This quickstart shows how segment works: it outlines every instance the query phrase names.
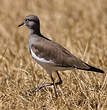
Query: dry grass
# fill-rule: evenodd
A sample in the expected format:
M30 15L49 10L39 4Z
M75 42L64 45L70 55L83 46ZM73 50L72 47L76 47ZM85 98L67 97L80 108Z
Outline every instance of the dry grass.
M53 89L50 87L45 88L41 90L34 95L24 98L21 97L21 92L27 89L32 88L38 85L43 83L50 82L48 75L43 69L34 62L30 55L28 51L28 31L25 27L18 29L17 25L21 23L26 15L31 14L35 14L39 16L41 21L41 30L43 34L54 41L58 42L69 50L75 55L82 59L86 62L97 67L102 68L106 73L107 69L107 0L40 0L1 0L0 3L0 110L107 110L107 75L105 74L81 71L75 70L77 71L67 71L60 73L63 80L63 84L57 87L58 99L54 99Z

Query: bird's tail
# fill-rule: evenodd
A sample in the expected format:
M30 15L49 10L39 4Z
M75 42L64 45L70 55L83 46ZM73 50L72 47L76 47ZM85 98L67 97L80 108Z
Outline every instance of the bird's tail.
M87 66L89 66L89 69L85 69L88 71L92 71L102 73L104 73L104 71L98 68L94 67L87 64Z

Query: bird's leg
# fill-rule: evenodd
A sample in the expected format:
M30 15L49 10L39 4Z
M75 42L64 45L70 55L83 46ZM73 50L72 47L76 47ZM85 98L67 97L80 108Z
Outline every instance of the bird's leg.
M43 87L52 86L53 86L53 83L48 83L46 84L42 84L38 86L31 89L26 90L24 94L22 94L22 95L26 94L24 95L30 94L28 95L32 94L31 95L36 92L43 88Z
M60 76L58 72L59 71L56 71L59 81L55 83L53 78L52 75L53 74L49 74L51 78L52 82L52 83L43 84L38 86L38 87L33 88L25 91L25 92L27 96L28 91L30 94L29 95L38 91L44 87L50 86L54 86L55 97L56 96L57 98L56 86L62 84L62 81Z
M62 84L62 80L58 72L59 71L56 71L59 81L54 84L58 85Z
M57 98L56 86L56 82L55 84L53 77L52 78L52 74L50 74L51 79L53 83L50 83L53 85L54 89L55 97Z

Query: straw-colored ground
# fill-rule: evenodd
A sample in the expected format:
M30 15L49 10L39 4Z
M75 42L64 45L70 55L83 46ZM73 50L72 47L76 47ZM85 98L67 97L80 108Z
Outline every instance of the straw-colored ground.
M107 77L106 73L107 69L107 0L0 0L0 110L107 110ZM75 55L80 58L84 61L92 65L102 69L105 71L105 74L83 71L75 70L60 72L63 82L62 86L57 86L58 98L59 99L55 99L53 89L52 87L46 87L39 91L34 95L27 97L22 97L21 93L28 89L32 88L38 85L50 82L50 78L43 68L36 64L34 60L31 57L28 50L28 29L24 27L18 29L17 25L21 23L26 15L30 15L28 14L33 14L38 15L41 21L41 31L44 35L53 40L61 44ZM57 78L55 74L54 77L57 81Z

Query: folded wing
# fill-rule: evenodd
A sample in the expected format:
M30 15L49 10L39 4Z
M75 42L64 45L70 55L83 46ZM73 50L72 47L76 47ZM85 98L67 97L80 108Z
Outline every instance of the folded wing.
M47 61L51 61L52 62L51 65L58 67L72 68L84 70L91 71L99 72L104 73L102 70L98 69L87 64L78 58L73 55L67 50L60 45L54 42L47 39L43 39L38 42L40 43L36 42L36 43L31 45L31 47L33 51L39 58L43 58Z

